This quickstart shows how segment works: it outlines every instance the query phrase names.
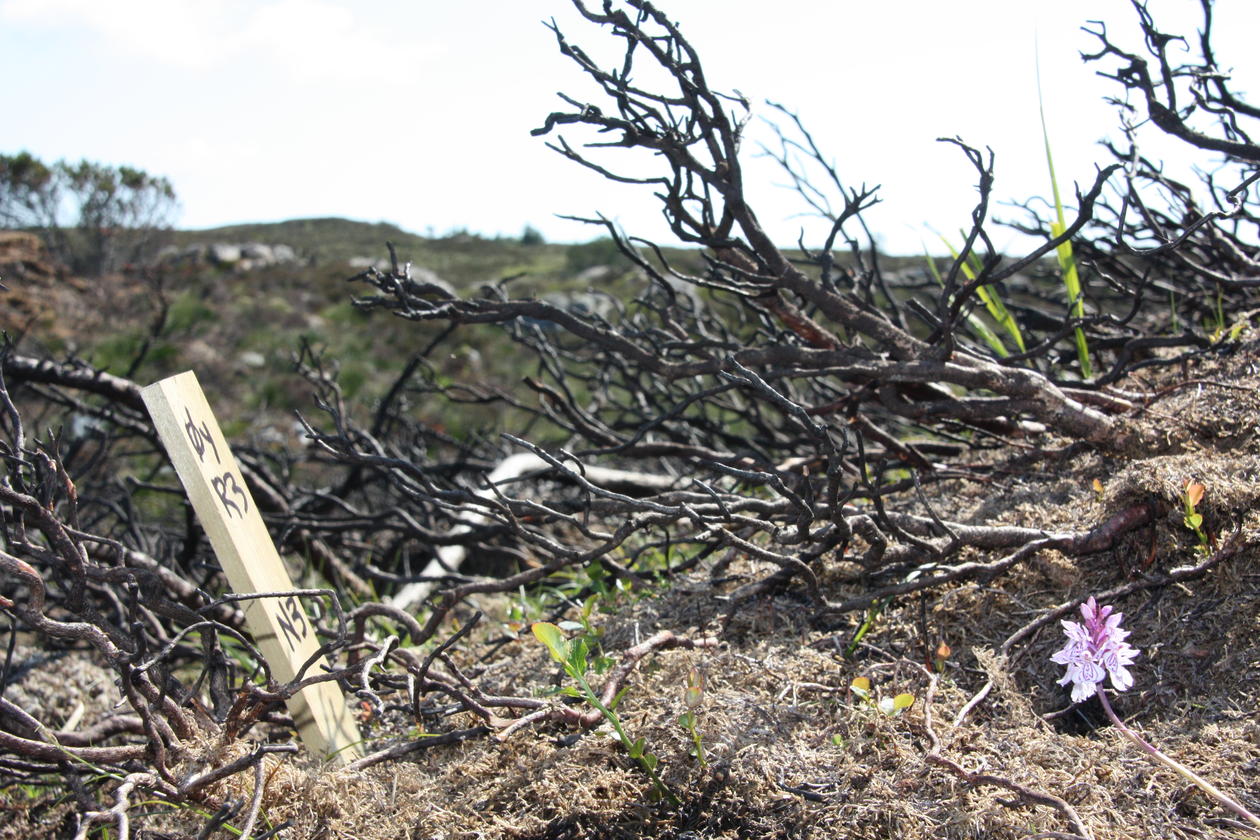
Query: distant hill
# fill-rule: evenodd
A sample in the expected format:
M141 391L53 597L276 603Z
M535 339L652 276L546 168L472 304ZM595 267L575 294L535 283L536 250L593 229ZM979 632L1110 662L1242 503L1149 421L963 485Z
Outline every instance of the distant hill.
M608 238L596 238L587 243L571 244L527 243L513 237L487 238L475 234L458 233L438 238L428 238L386 222L369 223L340 218L313 218L173 232L172 242L177 246L219 242L238 243L253 242L290 245L302 256L317 263L347 262L356 258L387 259L386 241L396 245L400 259L430 269L460 288L491 281L508 274L525 273L542 280L545 285L564 282L583 269L598 265L618 265L623 259ZM704 273L704 262L699 250L663 246L659 251L677 268L688 273ZM884 270L920 269L925 265L921 257L880 257ZM849 264L853 257L843 249L834 254L839 265ZM800 256L798 251L787 249L788 256Z
M175 231L171 240L176 247L216 243L243 243L286 244L295 249L303 260L324 265L367 259L375 261L388 259L387 242L395 244L400 259L433 271L459 288L491 282L507 275L527 274L548 287L593 264L613 264L622 259L608 240L579 244L526 243L516 238L491 239L462 232L438 238L427 238L385 222L370 223L337 218L319 218L227 226L211 229ZM687 260L688 271L699 267L696 252L676 251L680 258Z
M288 244L303 254L322 262L348 259L358 256L371 256L385 253L385 241L392 241L401 249L420 249L437 240L430 240L386 222L368 223L339 218L314 218L261 223L241 224L207 229L178 231L173 238L178 245L215 242L255 242Z

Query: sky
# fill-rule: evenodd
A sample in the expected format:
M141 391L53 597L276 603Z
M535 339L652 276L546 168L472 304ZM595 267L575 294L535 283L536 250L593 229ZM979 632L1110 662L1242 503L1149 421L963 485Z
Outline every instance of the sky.
M543 21L554 19L571 40L610 60L619 54L611 38L582 20L567 0L0 0L1 152L132 165L170 178L181 200L180 228L327 216L390 222L421 234L442 235L463 229L480 234L518 236L528 224L554 242L586 241L600 231L559 217L605 215L633 234L671 243L658 206L648 187L617 185L560 157L529 131L562 106L556 92L599 104L598 92L560 51ZM806 211L769 159L757 155L760 142L772 142L765 99L778 101L799 114L847 186L879 185L882 202L867 215L881 246L890 253L940 252L937 232L949 234L966 225L977 196L974 171L957 148L936 139L955 136L996 153L996 200L1023 200L1049 193L1035 79L1039 55L1047 120L1060 184L1088 186L1104 154L1096 142L1116 130L1116 116L1101 99L1120 90L1078 57L1097 43L1080 27L1101 16L1117 41L1138 49L1133 10L1123 0L882 0L665 0L662 4L697 49L715 90L739 90L755 104L744 151L751 200L762 223L780 243L820 243L828 227ZM1255 0L1217 1L1217 55L1243 93L1260 88L1260 58L1254 49L1260 6ZM1195 0L1152 0L1150 7L1165 30L1192 35L1198 22ZM1017 217L1018 210L996 206L997 217ZM636 172L651 160L625 161ZM997 245L1019 247L1011 233ZM1173 163L1190 165L1170 146Z

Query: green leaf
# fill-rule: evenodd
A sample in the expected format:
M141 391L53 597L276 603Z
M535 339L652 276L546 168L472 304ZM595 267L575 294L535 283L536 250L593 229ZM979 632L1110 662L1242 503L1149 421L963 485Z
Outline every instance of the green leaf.
M610 711L615 710L623 698L628 692L630 687L627 685L621 688L614 697L612 701L608 706Z
M899 712L909 708L914 704L915 698L913 694L907 693L900 693L893 698L893 708Z
M644 738L637 738L630 747L629 752L630 757L637 759L644 756L646 747Z
M976 334L1000 357L1005 357L1009 355L1009 351L996 333L974 312L967 312L966 318L969 325ZM933 261L929 256L928 261L929 270L940 285L944 286L944 281ZM957 253L950 242L942 236L942 240L949 249L956 259ZM964 264L963 269L964 273L969 279L975 276L970 267ZM1018 340L1022 351L1022 335ZM1017 333L1019 327L1015 326ZM1015 325L1012 318L1011 324Z
M649 753L642 756L642 760L645 766L650 770L654 771L658 765L659 761L657 756Z
M1202 515L1196 512L1185 516L1185 523L1187 527L1193 530L1198 530L1201 528L1203 521Z
M1056 253L1069 303L1071 314L1074 318L1084 318L1084 310L1081 284L1071 244L1069 239L1057 246ZM1038 62L1037 83L1043 139L1057 220L1051 223L1051 236L1056 238L1064 233L1067 228L1063 206L1054 167L1045 116ZM1082 377L1087 379L1093 376L1087 341L1082 328L1076 327L1075 340Z
M588 668L587 656L588 650L588 644L584 638L580 637L569 642L569 650L568 663L575 674L585 674Z
M531 625L531 630L536 638L547 647L554 659L564 665L568 659L568 644L565 639L562 632L556 625L549 622L536 622Z
M1025 343L1017 322L1006 308L996 288L985 285L976 286L975 291L994 320L1005 329L1015 342L1021 352L1026 350ZM976 251L972 250L968 254L968 258L961 268L968 281L974 281L985 266ZM956 259L958 255L947 240L947 244ZM966 241L966 234L960 231L964 241Z
M583 618L588 620L595 610L596 607L601 596L598 594L591 594L583 603L581 614Z

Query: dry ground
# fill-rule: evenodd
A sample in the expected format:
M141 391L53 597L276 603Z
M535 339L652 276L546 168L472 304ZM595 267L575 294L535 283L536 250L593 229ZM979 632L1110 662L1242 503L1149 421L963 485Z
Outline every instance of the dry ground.
M725 594L766 570L739 559L714 584L705 568L656 592L604 603L594 617L610 657L658 630L718 640L711 650L662 651L641 662L619 707L628 729L660 757L662 776L683 803L676 809L659 800L647 778L616 743L599 731L578 733L554 724L520 730L504 740L481 737L416 752L413 757L350 774L319 768L303 756L275 759L265 780L263 811L268 825L291 824L280 836L295 838L689 838L1065 838L1073 829L1062 810L994 784L971 784L929 758L929 716L943 756L969 771L1003 779L1066 802L1095 839L1249 837L1226 813L1174 774L1155 766L1106 722L1095 700L1072 710L1049 656L1062 642L1054 621L999 653L1006 638L1059 604L1123 586L1128 594L1113 599L1140 650L1134 688L1114 700L1119 713L1150 740L1252 808L1260 811L1260 449L1260 357L1255 346L1149 385L1163 391L1131 420L1160 439L1155 451L1110 459L1076 446L1007 452L994 461L987 480L939 483L930 501L948 519L1063 529L1092 527L1132 502L1160 499L1165 516L1130 534L1113 550L1075 559L1047 550L996 578L895 600L882 612L852 656L846 654L861 614L821 623L799 586L747 604L724 626ZM504 645L469 644L462 655L488 692L542 695L560 683L560 671L529 633ZM49 680L49 662L9 688L60 723L80 702L99 710L110 693L88 674ZM1188 479L1205 484L1204 523L1229 550L1207 573L1172 585L1149 585L1168 571L1203 561L1181 519L1178 497ZM0 796L10 814L0 838L65 835L67 809L25 808L12 791ZM709 766L700 766L678 721L688 669L698 668L708 681L698 722ZM189 807L138 823L150 837L196 836L205 814ZM902 715L888 718L848 690L857 676L869 677L880 697L912 692L916 703ZM833 602L862 592L853 567L841 558L821 571L825 593ZM375 744L416 736L384 718L368 726ZM215 795L249 797L253 780L241 773ZM193 750L210 762L247 748L240 743ZM472 726L477 722L462 713L433 724L433 733ZM924 666L942 641L952 650L940 671ZM471 606L503 620L506 603L487 599ZM505 634L504 620L483 623L483 642ZM990 682L989 694L967 705Z

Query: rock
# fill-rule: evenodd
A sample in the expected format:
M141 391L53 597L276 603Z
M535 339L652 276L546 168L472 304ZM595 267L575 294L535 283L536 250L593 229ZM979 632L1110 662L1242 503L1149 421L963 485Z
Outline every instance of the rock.
M274 263L290 263L297 262L298 258L295 249L286 244L276 244L271 246Z
M453 295L454 292L451 286L443 280L433 271L423 267L411 266L410 276L413 281L420 284L425 284L437 286L449 290Z
M612 278L615 272L612 266L604 265L595 265L587 268L578 273L574 279L578 283L585 285L592 285L599 284Z
M242 259L242 249L240 245L225 243L215 243L208 246L207 251L207 257L212 264L223 266L233 266Z
M195 244L182 248L168 246L158 253L158 261L167 264L181 264L186 263L197 265L207 262L220 267L230 267L241 273L281 264L299 262L297 252L292 246L285 244L269 244L256 242L240 243L221 243L207 244Z
M206 261L207 255L207 246L200 244L195 244L182 249L178 252L175 258L177 262L185 262L198 265Z
M275 261L274 252L272 246L265 244L254 242L240 245L240 254L242 259L249 260L262 265L272 265Z

